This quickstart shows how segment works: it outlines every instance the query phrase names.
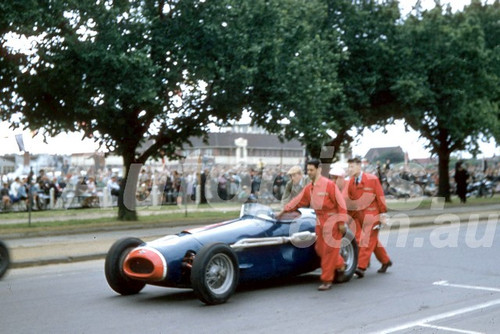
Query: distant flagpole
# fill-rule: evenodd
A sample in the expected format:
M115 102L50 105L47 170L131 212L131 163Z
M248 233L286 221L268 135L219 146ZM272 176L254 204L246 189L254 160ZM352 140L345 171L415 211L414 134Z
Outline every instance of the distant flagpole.
M32 189L33 190L32 184L32 180L34 173L33 174L33 169L31 168L27 179L28 187L28 226L31 227L31 218L33 199ZM24 158L24 163L25 165L29 165L29 153L27 152L26 151L23 138L23 134L16 134L15 137L18 147L21 152L24 152L25 157Z
M20 151L23 152L25 152L25 148L24 144L23 135L21 134L16 134L15 137L16 141Z

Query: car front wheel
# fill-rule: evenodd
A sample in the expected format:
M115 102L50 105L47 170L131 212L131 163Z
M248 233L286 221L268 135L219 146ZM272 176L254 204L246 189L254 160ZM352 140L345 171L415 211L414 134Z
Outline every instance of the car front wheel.
M337 283L341 283L348 282L353 276L357 267L358 251L358 246L354 236L351 231L348 231L343 238L341 244L340 255L343 257L346 267L345 271L342 273L336 273L334 281Z
M4 242L0 241L0 278L3 277L10 265L10 257L8 249Z
M194 260L191 275L191 284L197 297L203 302L210 305L224 303L231 297L235 290L238 283L239 277L238 260L236 255L232 249L227 245L222 243L214 243L205 246L199 251Z
M139 281L127 277L123 271L123 264L126 257L130 251L143 243L143 241L137 238L129 238L131 237L118 240L113 244L107 254L105 261L105 276L110 287L116 292L122 295L131 295L139 293L144 287L146 283Z

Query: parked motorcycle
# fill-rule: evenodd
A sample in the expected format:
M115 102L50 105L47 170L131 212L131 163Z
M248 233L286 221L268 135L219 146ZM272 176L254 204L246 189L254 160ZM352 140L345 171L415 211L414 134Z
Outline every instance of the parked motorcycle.
M489 198L487 197L493 197L495 190L496 185L493 181L486 178L482 178L480 179L475 181L468 184L467 189L467 197L472 197L472 196Z
M437 186L429 173L421 176L414 181L415 184L419 185L422 189L423 195L425 196L432 197L437 196L438 187Z
M385 187L384 192L385 196L388 198L405 199L409 199L411 196L409 191L400 187L396 187L390 186L386 188Z
M1 279L8 269L10 265L10 257L8 249L4 242L0 240L0 277Z

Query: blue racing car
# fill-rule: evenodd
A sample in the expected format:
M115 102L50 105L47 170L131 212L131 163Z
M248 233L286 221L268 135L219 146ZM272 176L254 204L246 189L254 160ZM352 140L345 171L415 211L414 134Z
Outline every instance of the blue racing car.
M108 283L113 290L122 295L138 294L146 284L168 287L192 288L200 300L207 304L218 304L226 302L235 291L238 284L302 274L318 269L320 262L314 249L316 216L313 209L304 208L278 220L270 207L257 203L247 203L242 206L239 218L203 227L185 231L148 242L135 238L124 238L115 242L108 252L105 262L105 273ZM352 232L348 230L342 240L341 254L346 262L346 271L341 275L336 275L336 282L345 282L351 279L356 269L358 247Z

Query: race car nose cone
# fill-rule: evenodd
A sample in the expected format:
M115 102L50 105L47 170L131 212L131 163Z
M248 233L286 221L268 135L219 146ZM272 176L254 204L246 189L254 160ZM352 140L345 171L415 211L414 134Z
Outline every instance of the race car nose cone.
M145 281L158 281L162 280L166 277L167 267L165 258L155 249L148 247L140 247L135 249L127 255L123 264L123 271L129 278Z

